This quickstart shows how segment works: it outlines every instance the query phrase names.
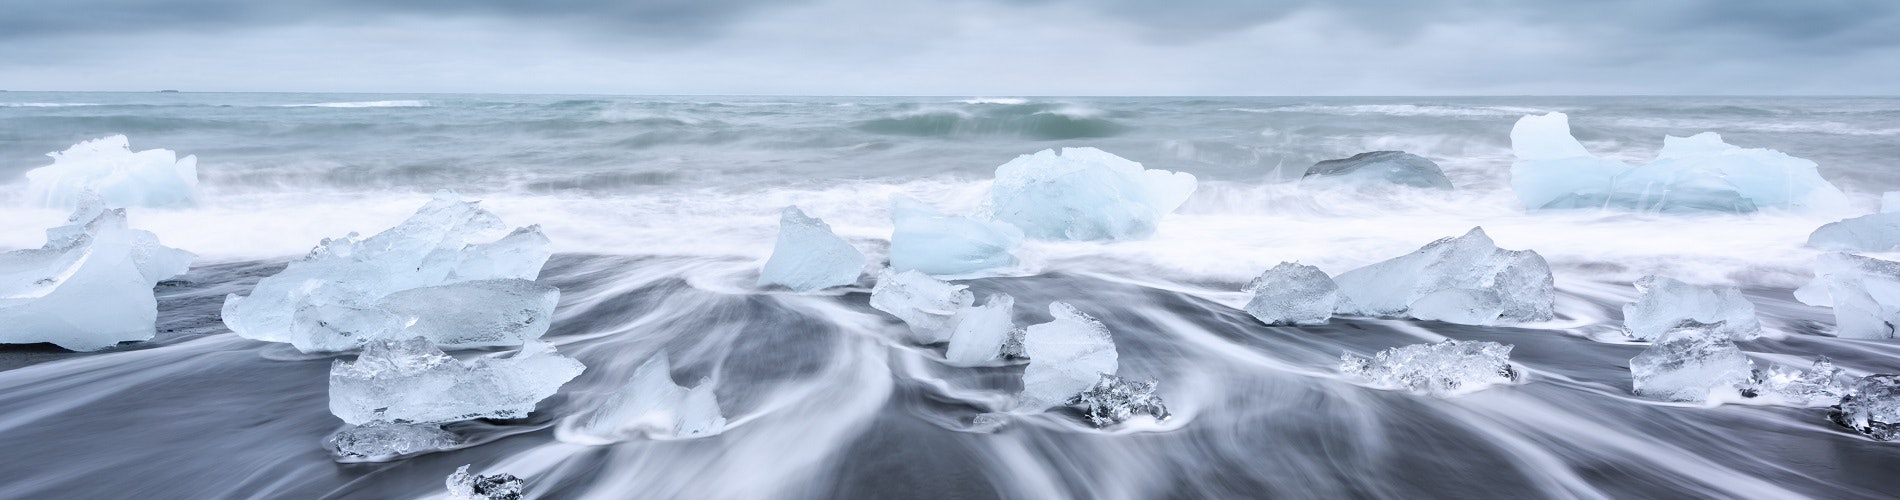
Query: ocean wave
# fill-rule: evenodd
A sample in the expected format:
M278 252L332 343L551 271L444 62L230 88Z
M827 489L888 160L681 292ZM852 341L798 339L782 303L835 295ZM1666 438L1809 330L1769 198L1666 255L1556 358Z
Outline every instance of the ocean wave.
M97 103L61 103L39 102L24 102L22 103L0 103L0 107L14 107L37 108L72 107L102 106L105 104Z
M959 109L924 108L858 122L853 128L870 133L922 137L953 137L994 136L1015 137L1036 140L1057 140L1112 137L1127 131L1129 127L1107 117L1102 112L1085 107L1057 104L1021 104L1017 105L987 105L973 110Z
M381 101L326 102L322 103L276 105L276 107L306 107L329 108L394 108L417 107L432 107L432 102L424 100L385 100Z
M1382 104L1380 105L1301 105L1267 108L1241 108L1237 107L1221 108L1222 111L1253 113L1297 113L1403 116L1461 117L1474 116L1515 116L1527 114L1541 114L1555 109L1509 106L1487 106L1467 107L1432 105L1394 104Z
M1858 126L1834 121L1792 121L1776 122L1733 120L1671 118L1626 118L1615 121L1615 125L1627 127L1673 129L1704 131L1738 131L1780 133L1806 133L1853 136L1887 136L1900 135L1900 128L1886 128Z
M965 104L988 104L1017 105L1027 104L1031 101L1023 98L1004 98L982 97L979 97L958 101Z

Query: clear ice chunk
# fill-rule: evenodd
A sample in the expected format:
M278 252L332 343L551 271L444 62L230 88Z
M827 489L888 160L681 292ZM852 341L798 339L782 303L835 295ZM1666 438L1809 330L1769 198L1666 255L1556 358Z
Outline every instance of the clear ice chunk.
M1667 137L1656 159L1639 167L1591 155L1570 133L1566 114L1554 112L1542 116L1528 115L1518 121L1511 134L1516 161L1512 167L1512 187L1528 209L1597 208L1666 213L1706 211L1748 213L1761 208L1829 212L1842 210L1848 204L1844 193L1821 177L1814 162L1766 149L1742 148L1728 144L1712 131L1688 137Z
M536 278L551 252L547 238L534 226L521 228L492 242L471 244L469 240L499 232L504 226L497 216L445 190L399 225L362 240L354 234L338 239L325 239L304 258L290 263L281 273L260 280L249 296L228 295L223 310L223 322L242 337L272 342L287 342L304 352L349 351L375 340L399 340L421 335L446 348L520 344L544 334L557 291L527 282ZM443 328L470 328L451 333ZM388 310L385 305L400 307L403 311Z
M1339 298L1339 288L1330 277L1316 267L1287 262L1283 262L1268 270L1248 284L1245 290L1254 293L1244 310L1267 325L1314 325L1327 323L1337 305Z
M564 436L568 440L595 443L615 442L641 435L668 439L712 436L723 432L727 421L722 415L711 382L704 380L691 389L677 385L672 378L669 358L663 351L642 364L622 387L592 414L565 429Z
M1342 354L1340 372L1375 387L1443 397L1460 395L1484 389L1492 385L1519 381L1520 375L1509 362L1509 355L1514 346L1485 341L1446 340L1435 344L1419 344L1383 349L1370 358L1349 353Z
M1884 374L1875 374L1857 380L1849 387L1848 392L1830 412L1829 419L1837 424L1880 441L1889 441L1900 436L1900 376Z
M950 363L962 366L975 366L988 363L1004 356L1004 347L1018 331L1013 322L1014 297L998 293L990 296L983 305L961 308L953 319L955 326L949 340L946 357Z
M31 198L42 207L71 208L80 204L86 192L96 192L107 208L192 206L196 203L198 178L195 155L179 159L172 150L158 149L133 152L125 135L115 135L79 143L62 152L47 153L55 163L26 172Z
M1053 301L1049 307L1053 321L1029 326L1025 331L1024 350L1030 361L1024 371L1021 401L1029 407L1048 408L1066 404L1071 398L1097 384L1103 374L1114 375L1118 369L1118 354L1110 332L1104 324L1066 303Z
M949 341L954 333L958 313L974 304L974 294L964 286L941 281L915 270L899 272L887 268L879 272L869 303L872 307L895 316L907 324L915 341L926 344Z
M352 459L389 459L451 448L459 443L458 435L443 429L437 424L404 424L381 421L374 421L357 426L351 426L331 435L326 441L329 449L334 456Z
M1753 385L1744 393L1751 392L1757 397L1771 398L1789 405L1803 407L1830 406L1839 402L1850 390L1855 379L1833 364L1829 358L1821 357L1807 371L1777 364L1768 370L1755 373Z
M1555 293L1550 269L1542 257L1532 250L1511 251L1497 248L1481 228L1475 228L1463 236L1435 241L1410 254L1344 273L1334 278L1339 290L1337 314L1385 317L1409 316L1413 318L1474 325L1490 325L1502 321L1541 321L1552 319Z
M892 216L894 228L890 244L890 267L900 271L916 270L931 275L961 275L994 268L1013 266L1018 262L1013 252L1024 240L1023 232L1009 223L966 217L945 215L912 198L898 195L893 197Z
M1883 212L1824 224L1810 234L1807 244L1811 247L1827 250L1877 252L1888 252L1900 250L1900 212Z
M582 363L558 354L552 345L537 340L526 343L519 352L508 358L484 357L462 362L445 354L427 339L418 337L402 341L379 340L367 344L354 362L335 361L330 371L330 411L349 424L361 425L378 420L399 423L441 423L481 418L520 419L533 411L536 403L556 393L561 386L584 371Z
M1639 395L1669 401L1703 402L1715 397L1730 399L1749 385L1753 376L1752 363L1720 326L1688 322L1664 333L1649 347L1630 360L1634 392Z
M1184 203L1196 188L1196 178L1191 174L1143 168L1141 164L1097 149L1085 147L1043 151L1019 157L997 168L985 210L991 219L1012 224L1029 237L1048 240L1127 240L1147 238L1154 233L1161 219Z
M155 336L157 304L153 288L158 282L186 273L194 254L162 245L153 233L128 227L125 209L106 209L98 196L86 197L65 225L48 229L44 247L0 253L0 343L30 343L47 342L76 351L99 350L122 342L149 340Z
M1719 332L1736 340L1748 340L1759 336L1762 329L1753 304L1735 287L1707 287L1694 285L1666 277L1652 275L1640 279L1634 284L1639 293L1638 300L1624 305L1625 328L1630 337L1639 340L1653 340L1685 321L1721 325Z
M470 465L463 465L445 479L446 486L451 498L458 500L519 500L523 499L524 481L516 476L504 473L489 475L477 475L469 472Z
M1081 408L1092 424L1099 428L1112 426L1127 421L1138 415L1148 415L1157 420L1165 420L1171 416L1161 399L1155 393L1157 383L1153 381L1130 381L1104 372L1095 384L1067 401L1068 405Z
M1423 157L1401 151L1375 151L1358 154L1348 158L1321 161L1306 170L1300 181L1301 187L1336 188L1340 187L1363 188L1377 188L1395 186L1448 190L1453 189L1453 185L1436 163Z
M1891 339L1896 337L1896 325L1900 325L1900 263L1843 253L1828 253L1817 257L1815 280L1795 291L1796 298L1807 305L1833 307L1837 328L1836 335L1845 338Z
M855 283L867 262L865 255L831 231L830 226L820 219L810 217L793 205L782 210L780 228L773 252L763 267L758 282L759 286L782 286L798 292L806 292Z

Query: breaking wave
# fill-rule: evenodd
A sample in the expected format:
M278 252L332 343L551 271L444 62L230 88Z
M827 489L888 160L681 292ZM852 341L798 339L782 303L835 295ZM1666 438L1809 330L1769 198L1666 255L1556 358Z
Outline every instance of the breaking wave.
M431 101L421 100L385 100L381 101L328 102L305 104L290 104L278 105L278 107L303 107L326 108L395 108L418 107L432 107Z

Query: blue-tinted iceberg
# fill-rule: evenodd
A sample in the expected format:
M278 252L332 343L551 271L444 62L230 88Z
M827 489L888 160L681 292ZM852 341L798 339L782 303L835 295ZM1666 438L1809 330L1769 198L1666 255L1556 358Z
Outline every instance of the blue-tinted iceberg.
M957 326L957 315L973 305L975 297L966 287L938 280L918 271L896 272L887 268L879 273L869 303L872 307L895 316L907 324L914 340L925 344L949 341Z
M1343 374L1375 387L1444 397L1474 392L1493 385L1519 381L1520 375L1509 362L1509 355L1514 346L1485 341L1446 340L1436 344L1418 344L1386 349L1369 358L1349 353L1342 355L1340 369Z
M54 160L53 164L26 172L31 198L41 206L57 208L77 207L86 192L96 192L108 208L190 206L196 203L198 178L195 155L179 159L173 151L161 149L133 152L125 135L116 135L79 143L62 152L48 153Z
M1667 137L1656 159L1640 167L1594 156L1571 136L1566 114L1553 112L1542 116L1528 115L1518 121L1511 133L1516 161L1512 167L1512 186L1522 202L1530 209L1561 209L1596 208L1668 213L1687 212L1749 213L1767 207L1791 210L1838 211L1846 206L1845 194L1821 177L1814 162L1766 149L1742 148L1725 143L1716 133L1706 132L1689 137Z
M304 258L290 263L281 273L260 280L249 296L228 295L223 310L224 323L243 337L272 342L287 342L304 352L350 351L374 340L398 340L421 336L445 348L520 345L545 333L559 293L555 288L531 282L551 254L547 238L534 226L521 228L490 243L469 243L473 239L502 230L501 219L445 190L399 225L363 240L353 234L340 239L325 239Z
M1338 314L1384 317L1408 317L1475 325L1488 325L1503 321L1544 321L1552 318L1555 293L1551 273L1544 259L1531 250L1511 251L1497 248L1481 228L1474 228L1463 236L1435 241L1410 254L1344 273L1333 279L1339 288Z
M1900 191L1884 192L1880 208L1880 213L1889 213L1900 212Z
M125 209L106 209L95 195L84 200L64 225L46 230L47 241L43 247L0 253L0 343L27 343L50 342L64 348L81 351L99 350L121 342L149 340L155 335L157 305L153 288L158 282L186 273L194 254L165 246L150 232L128 228Z
M962 366L973 366L985 364L1005 356L1005 345L1022 334L1021 330L1015 327L1013 317L1014 297L1000 293L989 296L984 305L961 308L952 319L955 325L949 340L946 357L950 363Z
M400 341L380 340L368 343L354 362L337 360L330 371L329 404L332 413L349 424L362 425L377 421L400 423L438 423L483 418L513 419L525 417L534 410L536 403L556 393L560 387L584 371L584 365L555 351L552 345L537 340L526 343L521 350L507 358L485 357L463 362L445 354L430 341L421 337Z
M1692 323L1684 324L1665 333L1648 348L1630 360L1634 392L1639 395L1669 401L1703 402L1712 398L1729 399L1740 396L1740 390L1752 383L1753 365L1727 334L1720 330L1720 325Z
M1808 246L1828 250L1880 252L1900 251L1900 212L1882 212L1843 220L1822 225L1810 234Z
M961 275L989 269L1016 265L1017 259L1012 252L1022 243L1024 236L1020 230L1008 223L942 214L915 199L899 195L893 197L891 216L894 226L890 247L890 266L899 271L915 270L932 275Z
M1896 325L1900 325L1900 263L1837 252L1818 256L1816 263L1816 278L1808 284L1796 290L1795 297L1805 304L1833 308L1839 338L1896 339Z
M1054 149L1019 157L997 168L986 209L991 219L1015 225L1029 237L1052 240L1125 240L1146 238L1154 233L1161 219L1184 203L1195 190L1197 180L1190 174L1143 168L1141 164L1094 148L1064 148L1059 155Z
M1314 325L1328 322L1339 301L1339 289L1332 279L1316 267L1287 262L1283 262L1268 270L1248 284L1245 290L1252 292L1253 296L1244 308L1248 313L1268 325Z
M1118 369L1118 354L1109 329L1099 321L1063 302L1052 302L1049 307L1053 321L1029 326L1025 331L1024 350L1030 361L1024 372L1021 400L1027 407L1048 408L1065 404L1077 395L1094 386L1106 375L1115 375Z
M1861 378L1848 389L1848 394L1844 396L1830 413L1830 420L1840 425L1880 441L1890 441L1900 436L1900 375L1877 374Z
M722 433L728 421L721 414L712 383L703 379L693 388L689 389L676 384L672 378L669 357L661 352L641 365L624 385L590 415L572 418L561 426L560 436L565 441L593 444L616 442L641 435L664 439L705 437Z
M1761 331L1761 325L1753 305L1734 287L1703 287L1660 276L1647 276L1634 283L1640 298L1623 306L1626 332L1633 338L1639 340L1653 340L1686 321L1708 324L1719 324L1717 332L1736 340L1745 340L1757 337Z
M764 266L758 281L759 286L781 286L800 292L806 292L855 283L867 262L865 255L833 233L829 225L819 219L810 217L796 207L783 208L778 236L773 252Z
M1401 151L1376 151L1357 154L1349 158L1320 161L1306 170L1300 181L1301 187L1337 188L1341 187L1364 188L1374 188L1396 186L1450 190L1453 186L1440 167L1429 159Z

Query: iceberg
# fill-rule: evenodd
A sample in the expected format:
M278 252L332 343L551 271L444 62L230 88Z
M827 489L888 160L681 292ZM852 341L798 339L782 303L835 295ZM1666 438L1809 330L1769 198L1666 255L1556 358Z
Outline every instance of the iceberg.
M906 323L917 342L926 344L950 341L956 327L957 314L974 303L974 294L964 286L941 281L915 270L899 272L886 268L879 273L869 301L872 307L892 315Z
M520 351L507 358L484 357L464 362L448 356L427 339L418 337L402 341L379 340L368 343L354 362L338 360L331 367L329 391L331 412L349 424L361 425L376 421L399 423L440 423L482 418L523 418L533 411L536 403L555 394L561 386L584 371L582 363L558 354L552 345L536 340L525 343Z
M1085 147L1043 151L1019 157L997 168L986 208L990 219L1014 225L1029 237L1050 240L1126 240L1147 238L1154 233L1161 219L1184 203L1196 188L1196 178L1191 174L1143 168L1141 164L1094 148Z
M1420 156L1400 151L1375 151L1358 154L1348 158L1321 161L1306 170L1300 181L1301 187L1352 187L1371 188L1397 186L1447 190L1453 189L1453 185L1435 162Z
M640 434L663 438L690 438L711 436L722 433L728 421L722 415L711 382L702 379L696 387L690 389L677 385L672 378L669 358L663 351L642 364L622 387L579 425L566 433L590 441L616 442Z
M1245 308L1248 313L1268 325L1314 325L1327 323L1339 301L1339 289L1332 279L1316 267L1287 262L1283 262L1268 270L1248 284L1245 290L1254 293Z
M778 236L773 252L763 267L757 284L762 287L776 285L800 292L807 292L855 283L867 262L865 255L833 233L829 225L819 219L810 217L794 206L783 208Z
M1703 402L1717 395L1740 395L1740 389L1749 386L1753 376L1752 363L1723 330L1723 325L1687 322L1663 334L1649 347L1630 360L1634 392L1639 395L1670 401Z
M1896 337L1896 325L1900 325L1900 263L1843 253L1828 253L1817 257L1815 280L1795 291L1795 297L1807 305L1833 307L1838 336L1845 338L1891 339Z
M1762 208L1830 212L1844 209L1847 203L1844 193L1821 177L1814 162L1766 149L1743 148L1728 144L1712 131L1688 137L1667 137L1656 159L1639 167L1592 155L1571 135L1566 114L1554 112L1542 116L1528 115L1519 120L1510 132L1516 161L1511 168L1513 189L1528 209L1600 208L1663 213L1696 212L1750 213Z
M1509 362L1509 355L1514 346L1485 341L1446 340L1435 344L1418 344L1385 349L1368 358L1350 353L1342 354L1340 369L1341 373L1375 387L1443 397L1455 396L1477 391L1496 384L1514 383L1520 379L1520 374Z
M62 152L47 153L55 161L50 165L26 172L31 199L43 207L68 208L78 206L87 192L97 193L105 205L112 208L190 206L196 204L198 179L195 155L179 159L173 151L161 149L133 152L125 135L116 135L79 143Z
M1129 420L1138 415L1148 415L1157 420L1165 420L1171 416L1162 400L1154 394L1157 384L1153 381L1129 381L1105 372L1095 384L1067 401L1068 405L1081 408L1092 424L1099 428L1112 426Z
M1474 325L1490 325L1500 321L1544 321L1552 318L1555 293L1551 273L1545 260L1532 250L1510 251L1497 248L1481 228L1474 228L1463 236L1435 241L1410 254L1344 273L1333 279L1339 288L1338 314L1385 317L1409 316L1413 318Z
M445 483L451 498L458 500L519 500L523 499L524 481L516 476L504 473L489 475L477 475L469 472L470 465L463 465L445 479Z
M1829 358L1821 357L1807 371L1776 364L1766 371L1755 373L1753 384L1745 390L1744 395L1773 398L1790 405L1802 407L1829 406L1837 403L1850 392L1854 379L1833 364Z
M325 441L334 457L356 460L368 460L391 459L423 453L447 449L457 445L460 439L456 434L443 429L437 424L406 424L381 421L374 421L358 426L351 426L332 435Z
M1023 374L1023 391L1019 400L1030 407L1049 408L1065 404L1078 394L1095 386L1103 375L1114 375L1118 368L1118 355L1110 331L1099 321L1062 302L1052 302L1049 307L1053 321L1029 326L1025 331L1024 350L1030 361Z
M1900 375L1876 374L1859 379L1849 388L1848 392L1830 412L1829 419L1837 424L1880 441L1889 441L1900 435Z
M1762 329L1754 307L1736 287L1706 287L1693 285L1665 277L1651 275L1640 279L1634 284L1639 293L1638 299L1623 306L1626 330L1630 337L1639 340L1653 340L1685 321L1721 325L1719 332L1736 340L1747 340L1757 337Z
M1006 294L994 294L989 297L983 305L963 308L958 311L953 319L955 326L950 336L946 356L950 363L962 366L977 366L999 359L1005 355L1005 347L1012 337L1020 335L1020 331L1013 323L1014 298Z
M1810 234L1807 244L1811 247L1827 250L1877 252L1900 251L1900 212L1885 212L1851 218L1822 225Z
M487 244L468 241L504 228L499 217L445 190L399 225L363 240L353 234L339 239L325 239L304 258L290 263L282 272L259 280L249 296L229 295L223 307L223 322L242 337L265 341L290 343L302 352L331 352L355 349L375 340L399 340L422 335L444 348L520 345L545 333L559 290L532 282L550 255L549 242L536 225L524 227Z
M1900 212L1900 191L1884 192L1880 208L1880 213L1891 213Z
M155 234L128 227L125 209L107 209L97 195L87 195L64 225L46 230L47 242L40 248L0 253L0 343L51 343L74 351L90 351L111 347L121 342L149 340L154 337L157 309L154 287L158 282L186 273L194 254L161 245Z
M915 270L932 275L957 275L1016 265L1017 259L1012 252L1023 242L1024 234L1009 223L945 215L912 198L899 195L893 197L892 216L894 228L890 243L890 267L899 271Z

